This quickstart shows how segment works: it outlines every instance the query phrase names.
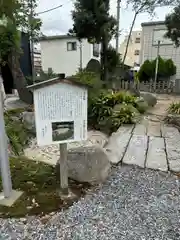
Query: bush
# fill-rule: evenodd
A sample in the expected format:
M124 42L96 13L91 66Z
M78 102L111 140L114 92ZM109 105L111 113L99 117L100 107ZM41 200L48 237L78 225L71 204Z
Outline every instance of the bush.
M160 57L159 58L158 75L157 74L158 79L161 78L168 78L176 74L176 67L172 59L167 59L167 60ZM141 81L147 80L154 79L154 75L156 66L156 59L155 59L151 61L147 60L143 63L138 73L138 79Z
M180 102L176 102L178 103L171 103L168 109L168 113L175 114L180 114Z
M100 129L104 131L109 134L118 130L119 127L123 124L131 124L137 122L139 119L140 114L136 108L131 104L122 103L115 106L113 110L112 115L108 117L103 119L99 124L100 125Z
M93 99L92 100L90 106L89 104L88 115L89 125L98 130L106 130L106 132L110 133L117 130L121 124L126 123L132 123L136 120L135 119L139 113L137 109L136 110L137 104L137 98L133 96L126 92L119 92L114 94L110 93L103 92L97 97Z
M24 109L20 111L20 109L18 109L17 112L14 110L12 110L5 112L4 116L5 122L5 126L8 139L10 147L11 153L14 155L19 155L23 153L23 150L24 148L27 144L30 138L31 136L32 138L32 133L28 130L26 126L21 120L19 114L20 116L21 111L25 110Z

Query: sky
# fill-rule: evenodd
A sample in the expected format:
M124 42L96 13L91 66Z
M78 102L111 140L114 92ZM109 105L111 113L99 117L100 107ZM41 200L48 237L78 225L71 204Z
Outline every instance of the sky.
M39 0L39 3L37 9L37 13L40 12L50 9L62 4L62 7L60 8L47 13L41 14L39 14L39 16L42 20L42 32L46 35L68 34L67 33L68 31L72 26L71 12L73 8L73 0ZM126 0L122 1L121 7L120 26L121 31L120 38L120 42L123 41L124 36L128 33L132 21L133 15L133 11L129 8L127 9L125 4ZM155 13L155 17L151 18L148 14L144 13L139 15L137 19L133 30L140 30L141 28L141 24L142 22L155 21L160 21L165 19L166 14L167 14L173 9L169 7L164 7L162 8L157 8ZM116 18L117 7L116 9L117 4L117 0L110 0L111 14L115 16ZM113 40L113 44L114 46L114 42Z

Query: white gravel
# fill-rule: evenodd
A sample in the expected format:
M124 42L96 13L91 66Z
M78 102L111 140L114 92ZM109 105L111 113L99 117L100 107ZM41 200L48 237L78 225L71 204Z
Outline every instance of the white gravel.
M98 187L94 193L90 192L82 199L66 211L58 213L44 226L39 219L34 217L30 217L26 219L17 220L13 219L0 220L0 239L15 240L67 240L157 240L176 240L180 239L180 196L179 181L177 177L172 175L150 170L145 170L134 167L126 166L121 167L119 166L114 169L112 174L107 181L103 185Z

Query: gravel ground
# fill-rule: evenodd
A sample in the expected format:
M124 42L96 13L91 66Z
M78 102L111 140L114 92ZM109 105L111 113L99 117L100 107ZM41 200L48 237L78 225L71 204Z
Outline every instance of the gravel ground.
M122 167L118 166L114 171L108 181L96 189L95 193L89 192L86 197L75 204L68 210L64 212L60 212L53 216L47 224L43 225L40 220L33 217L27 219L15 220L14 219L4 220L0 219L0 239L16 240L20 239L37 240L112 240L176 240L180 239L180 195L179 182L178 178L170 174L164 174L160 172L145 170L134 167L126 166Z

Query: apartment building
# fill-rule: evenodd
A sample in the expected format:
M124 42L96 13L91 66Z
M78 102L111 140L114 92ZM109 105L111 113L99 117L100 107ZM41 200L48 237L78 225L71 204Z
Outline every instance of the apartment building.
M162 21L157 21L155 22L148 22L142 23L141 47L140 60L141 65L146 59L152 60L156 58L157 56L158 45L158 41L160 41L159 54L162 58L168 59L172 59L174 62L177 68L177 73L175 77L180 80L180 48L176 48L173 42L169 39L164 37L165 34L167 30L164 22Z
M131 35L129 44L128 49L128 50L125 62L126 65L133 67L139 66L140 62L140 58L141 44L141 31L133 31ZM128 35L126 35L124 40L120 45L119 51L122 56L123 59L125 52L128 39Z

